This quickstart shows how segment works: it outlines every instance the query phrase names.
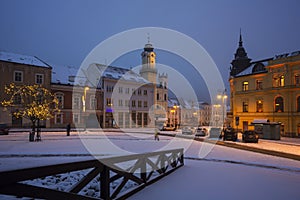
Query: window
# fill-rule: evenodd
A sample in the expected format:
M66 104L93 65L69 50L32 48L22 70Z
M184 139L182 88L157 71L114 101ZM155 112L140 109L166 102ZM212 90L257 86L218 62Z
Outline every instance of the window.
M106 91L109 92L113 92L114 88L114 86L108 85L106 87Z
M148 102L146 101L144 101L144 108L147 108L148 106Z
M20 94L16 94L13 99L13 103L16 105L22 104L20 103L22 102L21 95Z
M122 94L123 92L123 88L121 87L119 87L119 93Z
M129 100L125 100L125 107L129 107Z
M136 107L136 103L135 100L132 100L132 107Z
M136 93L134 88L132 88L132 94L135 95Z
M146 91L148 90L144 90L144 95L146 96L148 92Z
M63 122L62 114L56 114L55 117L55 124L62 124Z
M95 96L96 95L91 95L90 98L90 109L94 109L93 110L97 109L97 100Z
M273 78L273 87L283 87L285 83L285 79L284 75L280 75Z
M73 114L73 122L75 123L79 123L80 122L79 119L79 114Z
M137 115L137 120L138 126L141 126L142 124L142 114L144 114L139 112Z
M142 101L138 101L138 107L141 108L142 106Z
M299 74L296 74L294 80L295 78L294 82L295 80L295 85L300 85L300 78Z
M43 74L36 74L35 77L35 83L38 84L43 84L44 76Z
M138 95L141 95L141 89L138 89Z
M274 108L275 112L284 112L283 98L281 97L276 97L275 102L275 106L274 104L275 110Z
M80 109L80 97L78 96L74 96L73 99L73 108L76 109Z
M263 104L262 100L258 100L256 103L256 112L263 112Z
M15 71L14 74L14 81L17 82L23 82L23 72L21 71Z
M107 98L106 101L106 106L107 106L111 107L113 104L112 99L111 98Z
M148 113L144 113L143 119L144 123L144 126L147 126L148 124Z
M121 107L123 106L123 101L124 100L120 99L118 101L118 106Z
M129 94L129 88L126 88L125 91L126 94Z
M158 92L157 95L157 100L161 99L158 97L160 96Z
M58 99L58 106L61 110L64 106L64 94L62 93L57 93L55 94L57 101Z
M248 81L244 81L242 87L243 92L244 91L248 91L248 83L249 85Z
M243 112L248 112L248 102L243 102Z
M256 80L256 90L262 90L263 88L263 84L262 80Z
M281 75L279 78L279 83L280 85L279 86L283 87L284 86L284 82L285 78L284 80L284 75Z
M297 112L300 112L300 96L298 96L297 99Z
M167 101L167 94L164 94L164 101Z

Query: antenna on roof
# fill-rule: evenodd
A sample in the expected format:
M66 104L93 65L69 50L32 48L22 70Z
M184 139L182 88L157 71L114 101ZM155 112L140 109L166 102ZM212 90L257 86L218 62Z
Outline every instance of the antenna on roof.
M147 33L147 36L148 44L150 44L150 33Z

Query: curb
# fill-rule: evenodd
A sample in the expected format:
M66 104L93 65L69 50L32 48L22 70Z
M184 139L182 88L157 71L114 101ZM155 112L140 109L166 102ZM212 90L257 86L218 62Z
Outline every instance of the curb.
M218 140L217 142L213 141L205 140L205 142L212 143L214 143L218 145L227 147L232 148L248 151L264 154L274 156L291 159L294 160L300 161L300 156L294 154L276 151L272 150L264 149L242 145L235 143L231 143L223 141ZM175 134L159 133L159 135L174 137L178 137L188 139L192 139L199 142L204 142L204 139L202 138L194 137L194 138L178 135Z

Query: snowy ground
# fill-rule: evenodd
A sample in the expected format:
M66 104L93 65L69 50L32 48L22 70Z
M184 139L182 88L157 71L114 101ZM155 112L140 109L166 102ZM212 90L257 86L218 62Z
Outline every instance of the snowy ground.
M214 199L218 198L229 199L281 199L285 198L292 199L299 199L300 193L298 189L300 184L300 162L293 160L250 152L242 150L213 145L185 139L165 136L160 136L160 141L154 141L153 135L130 133L126 134L117 132L108 132L104 134L100 134L96 132L89 132L80 134L74 133L70 136L66 136L64 132L49 133L49 132L43 133L41 142L28 142L28 133L15 132L7 136L0 136L0 171L22 168L90 159L92 158L91 153L98 156L109 156L148 152L182 147L185 148L185 166L157 182L131 197L130 199ZM288 146L289 151L298 151L299 146L284 144ZM262 140L259 144L266 146ZM280 145L279 142L273 146Z

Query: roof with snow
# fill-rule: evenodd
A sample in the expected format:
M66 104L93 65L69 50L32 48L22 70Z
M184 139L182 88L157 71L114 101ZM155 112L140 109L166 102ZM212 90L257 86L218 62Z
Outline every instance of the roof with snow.
M22 55L20 54L5 52L1 51L0 54L0 60L2 61L15 63L27 65L42 67L45 67L50 68L50 66L46 63L37 57L35 56Z
M75 85L95 87L95 85L100 88L100 78L106 78L116 80L121 80L139 83L146 84L151 83L131 70L123 68L111 66L107 66L100 64L92 64L94 67L88 68L85 72L81 73L85 75L79 76L80 69L76 67L66 66L59 66L53 65L52 76L52 83L63 84ZM91 71L88 70L91 69Z

